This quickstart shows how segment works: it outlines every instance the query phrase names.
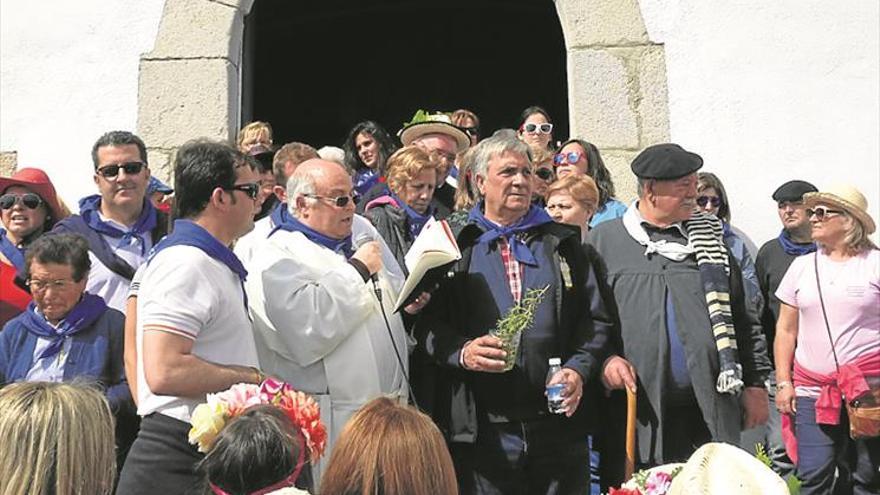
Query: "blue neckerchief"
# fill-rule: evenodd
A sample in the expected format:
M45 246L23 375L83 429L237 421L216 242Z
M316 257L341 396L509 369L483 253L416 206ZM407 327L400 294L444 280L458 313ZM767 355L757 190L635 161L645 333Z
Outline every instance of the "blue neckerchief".
M140 217L128 231L123 231L105 221L101 220L99 213L101 199L101 195L93 195L82 198L79 203L80 209L80 215L89 227L99 233L121 239L116 247L123 247L130 244L133 238L140 243L141 255L145 254L146 248L146 240L143 235L149 235L150 231L156 227L157 221L156 211L149 199L145 198Z
M505 227L496 224L486 219L482 211L483 202L479 202L469 213L468 221L474 223L485 232L477 239L477 243L486 244L503 237L507 240L517 261L533 266L537 266L537 262L533 254L528 247L516 234L527 231L534 227L553 222L552 218L547 214L545 210L532 205L524 217L513 225Z
M269 235L275 231L274 226L275 227L284 223L290 218L292 217L289 212L287 203L282 202L275 206L275 207L270 214L270 221L273 228L270 232Z
M433 204L429 206L425 214L421 214L409 206L394 193L390 193L390 196L406 214L408 219L409 231L412 238L416 238L429 219L433 216L434 210Z
M804 244L796 243L790 239L788 232L784 228L778 237L778 241L786 253L793 256L800 256L806 254L811 253L816 251L816 244L813 242Z
M190 220L179 219L174 221L172 233L163 238L151 251L148 261L152 260L159 252L170 247L179 245L196 247L212 258L224 264L244 282L247 276L247 272L243 265L231 249L223 244L201 226Z
M458 167L454 165L452 165L449 170L448 175L455 179L458 179L459 171Z
M354 176L354 190L357 195L362 196L379 181L379 175L376 169L372 169L364 167L357 171Z
M84 292L80 300L58 325L57 329L49 324L43 316L35 311L35 302L31 302L24 313L23 325L33 334L51 341L48 347L41 352L37 359L49 358L57 354L62 348L65 339L92 325L97 319L101 317L108 308L104 300L100 297Z
M6 231L0 227L0 251L16 269L19 273L23 271L25 262L25 249L20 248L11 242L6 236Z
M268 236L270 237L279 230L284 230L290 232L300 232L308 239L313 242L329 249L337 253L341 253L348 259L354 254L355 250L352 243L351 234L342 239L334 239L326 236L312 229L298 220L298 219L289 214L286 219L281 223L277 223Z

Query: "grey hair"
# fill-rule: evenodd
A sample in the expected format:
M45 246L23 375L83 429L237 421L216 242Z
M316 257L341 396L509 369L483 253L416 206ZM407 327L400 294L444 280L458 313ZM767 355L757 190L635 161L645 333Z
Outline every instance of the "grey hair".
M640 177L636 177L637 189L637 195L640 199L644 197L644 192L646 187L652 179Z
M476 145L473 156L472 169L474 176L479 176L486 177L488 169L488 164L490 160L507 152L514 153L526 157L527 161L531 164L533 159L531 150L527 144L517 138L515 134L512 130L503 129L495 132L491 137L485 139Z
M304 172L297 170L291 175L286 184L288 209L291 215L298 217L296 206L296 197L303 196L314 195L316 190L315 185L316 181L316 177L314 173ZM318 200L306 196L305 200L312 203Z

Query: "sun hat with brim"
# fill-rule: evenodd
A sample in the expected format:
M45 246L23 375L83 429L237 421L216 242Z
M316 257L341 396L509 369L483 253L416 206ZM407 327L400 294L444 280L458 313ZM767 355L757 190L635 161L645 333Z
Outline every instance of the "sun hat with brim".
M47 174L43 170L36 168L22 168L17 171L10 177L0 177L0 195L5 194L6 190L13 186L20 186L28 189L39 196L47 204L53 219L57 221L63 217L62 209L59 202L55 189Z
M667 495L750 495L754 494L775 495L786 495L790 493L786 482L762 462L748 452L732 445L721 443L707 443L701 447L692 455L673 479L668 491Z
M466 133L458 127L453 124L449 115L442 113L429 114L422 110L418 110L410 122L405 123L399 134L402 145L407 146L420 137L431 134L442 134L447 135L455 140L457 146L456 153L460 152L468 148L471 144L470 139Z
M844 210L849 214L860 222L868 234L872 234L876 228L875 222L867 210L867 201L864 195L857 189L850 185L841 184L833 186L824 191L806 193L803 197L805 205L809 208L821 203Z

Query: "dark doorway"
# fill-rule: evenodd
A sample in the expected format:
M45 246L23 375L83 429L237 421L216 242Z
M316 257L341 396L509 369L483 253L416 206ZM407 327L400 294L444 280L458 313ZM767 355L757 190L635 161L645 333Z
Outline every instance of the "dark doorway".
M451 111L461 107L473 110L480 118L484 137L497 128L517 126L521 110L533 104L544 106L554 119L556 139L564 139L568 133L568 118L565 49L561 27L552 0L400 0L366 1L344 0L257 0L245 21L242 120L266 120L274 126L276 143L303 141L318 147L329 144L339 146L354 123L368 119L376 120L392 134L418 109Z

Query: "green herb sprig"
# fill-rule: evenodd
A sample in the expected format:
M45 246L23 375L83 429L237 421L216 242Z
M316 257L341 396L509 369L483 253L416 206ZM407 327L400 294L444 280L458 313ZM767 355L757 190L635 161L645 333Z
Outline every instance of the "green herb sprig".
M550 286L548 285L540 289L534 288L528 289L519 303L511 307L502 318L498 320L491 334L502 340L502 349L506 352L505 363L505 370L511 370L515 362L519 345L518 341L520 333L531 327L534 321L535 313Z

